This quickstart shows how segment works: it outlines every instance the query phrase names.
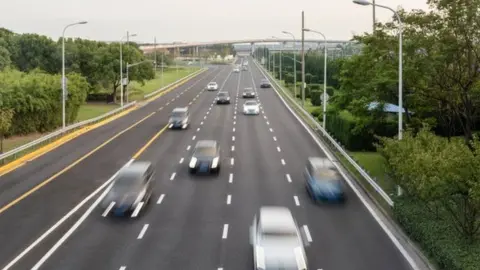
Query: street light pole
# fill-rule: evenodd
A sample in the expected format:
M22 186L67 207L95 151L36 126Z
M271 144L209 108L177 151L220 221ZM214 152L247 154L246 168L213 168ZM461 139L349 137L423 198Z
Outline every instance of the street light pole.
M122 49L123 39L125 38L129 39L129 37L133 37L137 35L135 34L131 34L131 36L127 30L127 36L122 37L120 41L120 79L121 98L121 107L123 107L123 97L124 99L123 90L123 53Z
M302 107L306 106L305 105L305 60L304 41L304 32L303 30L305 26L304 25L304 11L302 11L302 40L301 44L302 44L301 50L302 62L301 69L302 67L302 83L301 87L302 93Z
M373 5L374 7L378 7L390 10L394 13L399 23L399 54L398 59L399 57L398 72L398 140L402 140L403 136L403 23L398 13L393 9L387 6L377 4L369 2L365 0L353 0L353 3L365 6L369 5ZM403 192L401 187L397 185L397 193L400 197Z
M327 40L324 34L318 31L313 30L309 29L303 29L303 31L312 32L321 35L324 39L324 84L323 99L322 104L323 102L323 128L326 129L326 120L327 100L327 52Z
M62 129L65 129L66 125L66 87L65 66L65 33L67 29L68 28L72 26L81 24L85 24L88 22L84 21L80 21L75 23L69 24L64 27L62 34L62 86L62 96L61 94L62 102Z
M293 64L294 70L294 87L295 99L297 96L297 81L296 64L297 66L296 57L296 41L295 36L291 33L286 31L282 31L282 33L292 36L293 40L294 50L293 56L294 66Z
M280 81L282 81L282 58L283 44L284 44L282 40L281 45L280 52L279 67L279 73ZM272 38L276 39L280 39L278 37L272 36Z

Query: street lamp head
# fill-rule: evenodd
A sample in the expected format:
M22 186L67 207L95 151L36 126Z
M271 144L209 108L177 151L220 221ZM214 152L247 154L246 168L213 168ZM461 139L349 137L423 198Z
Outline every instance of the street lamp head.
M138 35L136 34L131 34L128 36L132 37L136 37Z
M364 6L370 5L373 4L365 0L353 0L353 3Z
M87 24L89 22L85 21L82 21L78 22L78 24Z
M306 32L310 32L311 30L307 28L303 28L302 30Z
M282 33L286 34L290 34L290 33L286 31L282 31Z

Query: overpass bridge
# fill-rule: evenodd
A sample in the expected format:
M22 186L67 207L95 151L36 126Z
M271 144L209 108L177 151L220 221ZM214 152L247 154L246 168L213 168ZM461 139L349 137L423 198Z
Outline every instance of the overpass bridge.
M222 40L206 42L188 42L182 43L160 44L146 43L140 45L140 49L145 53L150 53L154 51L154 49L163 51L166 50L174 50L178 51L181 49L193 49L198 51L199 46L203 48L218 45L225 45L246 44L250 44L254 50L255 44L272 43L290 43L294 41L292 38L280 38L276 39L272 38L267 39L249 39L227 40ZM332 45L349 43L352 41L340 40L327 40L327 43ZM321 39L305 39L304 42L307 43L323 44L325 40ZM294 40L297 44L301 42L301 40ZM296 46L296 48L300 49L300 46Z

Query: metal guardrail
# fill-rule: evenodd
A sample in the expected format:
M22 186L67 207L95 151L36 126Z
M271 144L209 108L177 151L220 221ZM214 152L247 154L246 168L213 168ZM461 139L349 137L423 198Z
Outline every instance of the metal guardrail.
M8 158L16 155L19 153L39 145L45 142L76 129L99 121L118 113L135 105L136 101L129 103L122 107L115 109L104 114L91 119L85 120L68 126L64 128L37 139L33 141L11 150L0 155L0 164L2 164L4 160Z
M206 70L206 68L202 68L195 72L167 85L146 95L144 95L144 99L146 99L157 94L170 87L180 82L193 77Z
M286 97L290 100L301 113L315 125L316 130L320 131L324 137L328 139L328 140L335 148L358 172L375 190L386 202L389 206L393 207L394 202L389 196L376 182L345 150L327 131L323 128L313 116L301 106L295 100L282 85L268 72L255 60L254 61L257 66L265 76L269 78L269 80L275 84L274 88L277 92L277 88L284 92Z
M79 122L68 126L63 129L58 130L35 140L18 147L2 154L0 154L0 165L7 163L9 163L4 161L13 156L16 160L16 155L22 152L41 145L52 140L53 139L70 132L81 127L92 124L115 114L116 114L137 104L137 102L135 101L127 104L123 107L115 109L97 117ZM195 76L206 69L201 69L197 71L157 90L144 96L145 99L155 95L164 90L180 82Z

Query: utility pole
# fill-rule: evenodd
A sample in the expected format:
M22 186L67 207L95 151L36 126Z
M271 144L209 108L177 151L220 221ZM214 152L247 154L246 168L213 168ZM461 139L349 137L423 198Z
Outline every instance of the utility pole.
M156 37L154 37L154 67L155 75L156 77L157 67L157 57L156 42Z
M126 101L128 105L128 89L129 79L129 75L128 62L127 60L126 67L127 65L126 72L126 84L125 89ZM129 45L129 31L127 31L126 44L127 45L125 49L126 49L126 52ZM127 55L128 57L128 52Z
M304 43L304 33L303 29L305 29L304 20L304 11L302 11L302 34L301 32L302 38L301 46L302 62L302 67L301 65L302 73L302 83L301 87L302 93L302 105L304 108L305 104L305 62Z
M373 28L372 35L375 31L376 27L375 28L376 16L375 12L376 7L375 0L372 0L373 17Z

